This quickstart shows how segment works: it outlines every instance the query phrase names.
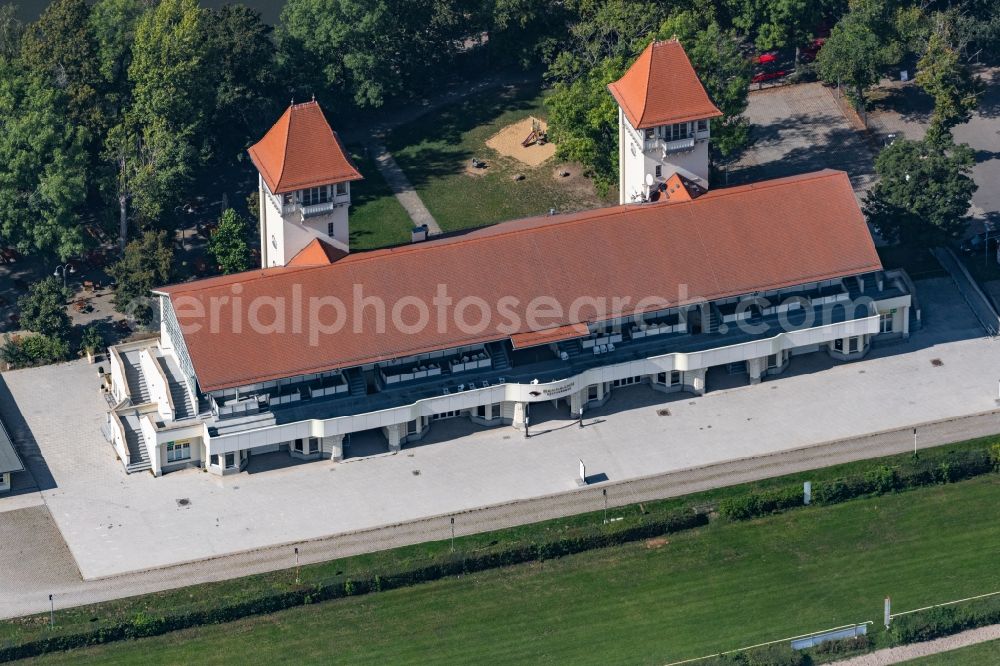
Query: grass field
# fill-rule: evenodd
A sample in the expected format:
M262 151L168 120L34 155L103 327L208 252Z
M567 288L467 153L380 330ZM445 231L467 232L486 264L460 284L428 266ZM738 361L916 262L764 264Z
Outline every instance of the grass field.
M995 666L1000 663L1000 641L995 640L939 654L908 661L906 666Z
M484 145L485 141L505 126L529 116L546 118L543 99L537 88L526 87L486 91L459 104L433 112L395 130L388 137L387 146L442 229L448 231L481 226L505 220L547 213L551 207L561 211L581 210L611 203L596 196L589 181L580 177L578 167L569 168L574 177L563 179L555 177L556 164L552 159L534 169L512 158L502 157ZM467 174L467 166L473 157L486 160L489 166L479 175ZM523 174L525 179L517 182L511 178L516 174Z
M996 567L1000 538L1000 476L990 475L974 480L825 507L814 507L745 523L716 522L705 528L671 536L667 544L630 544L532 565L519 566L283 612L238 622L49 657L41 663L175 663L196 660L200 663L233 663L252 645L254 660L287 663L349 662L354 663L467 663L487 660L492 663L662 663L842 624L879 618L883 596L892 595L895 609L906 609L1000 588L1000 571Z
M350 226L350 244L352 250L363 250L409 242L412 222L405 210L395 197L372 159L360 147L352 146L350 150L352 159L358 169L364 176L364 180L354 182L351 186L352 203L349 214Z

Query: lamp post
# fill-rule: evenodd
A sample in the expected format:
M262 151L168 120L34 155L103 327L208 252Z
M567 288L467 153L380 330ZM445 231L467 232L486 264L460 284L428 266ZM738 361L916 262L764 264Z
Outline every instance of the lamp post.
M603 487L602 492L604 500L604 523L606 526L607 522L607 512L608 504L607 493L607 489Z
M62 277L64 289L67 285L67 274L74 274L75 270L71 264L67 263L66 264L58 265L53 273L53 276L58 277Z
M296 563L296 571L295 582L297 585L301 583L300 579L299 556L299 548L295 546L294 551Z
M584 426L583 422L584 408L582 404L580 409L579 416L579 420L578 424L581 430Z
M455 519L453 515L450 519L451 531L451 552L454 553L455 549Z
M54 595L49 593L50 609L50 627L54 627Z

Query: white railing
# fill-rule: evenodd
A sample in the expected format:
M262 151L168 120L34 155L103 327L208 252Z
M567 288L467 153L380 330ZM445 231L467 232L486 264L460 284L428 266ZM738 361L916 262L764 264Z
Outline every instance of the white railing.
M470 384L468 389L421 399L409 404L375 411L324 419L311 419L212 437L209 444L211 453L223 453L311 436L324 437L389 426L412 421L419 417L474 408L480 405L502 402L539 402L565 397L590 385L643 375L655 375L660 372L696 370L764 357L794 348L829 342L835 339L878 333L879 319L877 314L858 319L779 333L773 337L695 352L678 352L589 369L573 377L539 384L501 383L475 388Z
M328 213L334 209L336 205L335 200L306 206L301 208L303 218L307 218L318 215Z
M686 138L669 141L662 141L662 150L664 155L677 152L689 150L693 149L695 142L695 136L690 136Z

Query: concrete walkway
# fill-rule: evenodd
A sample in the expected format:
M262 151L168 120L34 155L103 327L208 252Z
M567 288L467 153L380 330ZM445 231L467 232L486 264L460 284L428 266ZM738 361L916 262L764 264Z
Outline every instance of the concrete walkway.
M368 143L368 148L376 163L379 170L397 199L404 208L416 227L427 225L429 234L441 234L442 230L423 202L402 170L394 159L392 155L381 141L372 140Z
M868 654L841 661L834 662L829 666L887 666L906 662L922 657L949 652L958 649L994 640L1000 640L1000 624L970 630L930 641L917 643L881 650Z

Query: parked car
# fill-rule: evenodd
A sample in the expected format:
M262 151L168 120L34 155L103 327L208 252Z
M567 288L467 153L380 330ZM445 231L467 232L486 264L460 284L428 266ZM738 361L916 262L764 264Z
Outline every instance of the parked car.
M800 50L800 59L804 62L810 62L814 61L819 51L825 43L826 39L821 37L813 40L807 45Z
M979 254L985 251L995 251L997 246L1000 241L1000 230L989 230L977 234L962 241L959 246L960 251L966 254L973 255Z
M771 71L759 72L752 77L752 83L761 83L781 78L787 75L789 72L782 70Z
M753 59L755 64L763 65L776 63L778 59L778 54L775 50L770 52L766 52L758 55Z

